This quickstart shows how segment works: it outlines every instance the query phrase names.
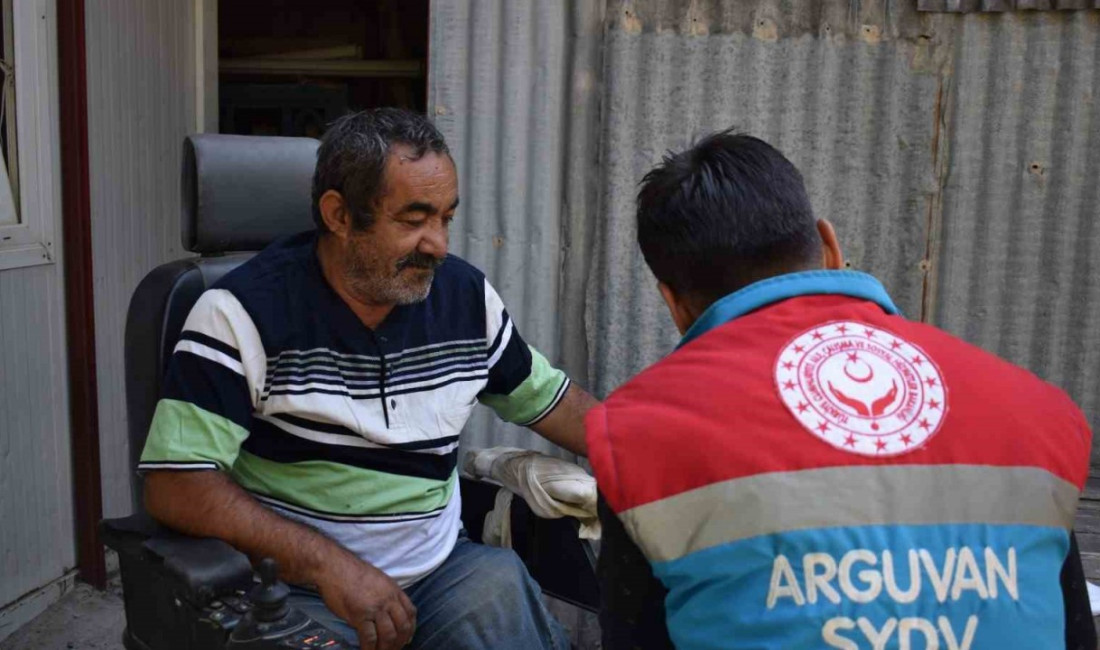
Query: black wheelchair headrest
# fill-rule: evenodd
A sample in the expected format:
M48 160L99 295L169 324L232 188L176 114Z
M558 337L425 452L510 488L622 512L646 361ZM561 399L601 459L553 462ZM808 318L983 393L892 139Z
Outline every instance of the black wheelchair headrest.
M202 254L260 250L277 238L313 228L311 205L311 186L319 141L309 138L200 134L187 137L184 146L182 235L184 249Z

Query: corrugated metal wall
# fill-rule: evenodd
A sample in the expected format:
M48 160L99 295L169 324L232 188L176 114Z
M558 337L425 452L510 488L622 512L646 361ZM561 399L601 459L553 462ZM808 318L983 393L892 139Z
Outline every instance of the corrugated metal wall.
M633 204L637 182L667 149L683 148L697 134L730 125L772 141L803 170L816 211L835 222L852 265L880 276L907 316L928 320L1028 367L1069 391L1100 427L1100 334L1088 326L1100 313L1100 282L1094 278L1100 246L1096 194L1100 168L1100 123L1095 116L1100 13L1093 11L958 15L918 12L915 2L652 0L575 0L550 9L541 3L465 0L433 3L430 103L458 155L463 195L462 219L477 223L465 233L475 244L455 247L507 288L505 295L519 322L541 348L556 340L555 356L601 397L671 349L677 338L634 241ZM503 229L523 229L523 256L517 257L506 237L497 249L490 242ZM557 132L530 127L554 105L564 108ZM569 48L562 55L560 30L565 21ZM555 161L532 174L530 161ZM547 289L557 282L557 304Z
M774 143L803 171L815 210L835 222L852 265L881 277L905 314L920 316L928 198L935 188L934 146L939 78L921 61L932 47L919 41L923 21L912 14L868 10L865 15L851 16L847 3L795 3L796 9L780 10L791 3L622 2L607 11L605 95L601 135L601 200L596 270L589 283L591 369L597 390L603 395L670 350L678 337L635 242L634 203L639 179L670 149L683 149L699 134L732 126Z
M61 263L0 271L0 522L0 608L61 576L75 564L65 333L64 298ZM0 639L11 632L0 627Z
M86 13L87 73L92 231L98 380L104 516L121 516L131 513L130 475L124 390L123 343L125 316L131 294L142 277L157 265L186 255L180 244L180 174L183 138L196 130L196 96L194 3L174 0L88 0Z
M571 178L566 155L578 146L570 130L569 81L576 52L570 30L574 22L573 3L500 0L434 3L431 14L431 46L430 111L446 134L458 168L462 207L452 233L452 251L483 269L504 300L523 337L554 362L564 362L559 313L564 287L562 269L565 262L568 236L564 206L566 181ZM479 409L466 427L466 447L507 444L553 451L552 446L526 430L499 422L487 409ZM599 34L599 21L589 21L592 33Z
M1100 9L1100 0L918 0L918 7L920 11L941 12L958 12L962 13L979 12L994 12L1036 10L1044 11L1055 10Z
M957 34L948 136L948 170L943 200L942 232L936 281L934 323L1031 370L1069 392L1090 417L1094 430L1100 430L1100 297L1100 105L1100 12L1083 12L1014 13L989 16L969 15L962 19ZM1094 445L1093 465L1100 463L1100 447Z

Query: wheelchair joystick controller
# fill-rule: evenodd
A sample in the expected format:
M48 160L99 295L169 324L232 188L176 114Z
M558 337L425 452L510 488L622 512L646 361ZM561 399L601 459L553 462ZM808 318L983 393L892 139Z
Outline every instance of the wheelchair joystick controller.
M260 563L259 571L261 582L253 588L248 597L252 604L252 608L234 629L226 646L227 650L251 650L300 649L347 650L347 646L330 630L315 621L303 612L287 605L290 589L277 578L277 565L273 559L267 557Z
M270 558L264 558L260 564L259 571L261 582L249 595L254 605L252 613L255 619L260 622L272 622L279 621L287 617L288 609L286 602L289 595L289 588L277 579L277 566L274 560Z

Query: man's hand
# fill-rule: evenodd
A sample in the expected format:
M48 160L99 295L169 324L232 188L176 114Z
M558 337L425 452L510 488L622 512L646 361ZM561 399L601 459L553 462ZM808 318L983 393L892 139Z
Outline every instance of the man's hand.
M388 576L376 568L348 553L342 553L343 557L334 562L319 576L317 587L327 607L334 613L356 629L361 650L398 650L410 642L415 631L416 610L404 591Z
M329 609L357 630L362 650L386 650L400 648L411 640L415 625L415 609L401 588L387 575L312 528L285 518L262 506L225 475L216 471L185 472L161 470L148 473L145 480L146 510L161 523L189 535L223 539L255 560L269 556L278 562L282 579L292 583L316 585Z

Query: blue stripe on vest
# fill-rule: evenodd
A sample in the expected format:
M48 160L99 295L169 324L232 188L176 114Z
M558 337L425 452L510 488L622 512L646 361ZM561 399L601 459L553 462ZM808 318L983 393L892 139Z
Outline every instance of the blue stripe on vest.
M924 650L934 634L940 649L1054 648L1063 643L1064 615L1059 576L1070 541L1064 529L1014 525L950 524L946 525L848 527L800 531L758 537L706 549L672 561L654 564L654 573L670 590L666 603L670 635L678 648L908 648ZM889 551L893 567L888 571L883 551ZM909 636L909 645L901 646L901 636Z

